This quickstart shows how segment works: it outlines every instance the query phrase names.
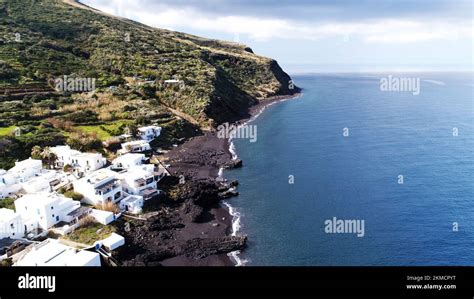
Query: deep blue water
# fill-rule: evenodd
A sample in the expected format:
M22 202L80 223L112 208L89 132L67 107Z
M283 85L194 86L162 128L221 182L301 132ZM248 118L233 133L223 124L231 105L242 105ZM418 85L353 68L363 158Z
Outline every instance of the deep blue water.
M292 77L297 85L304 88L304 94L300 98L268 107L252 124L258 127L258 140L254 144L244 139L234 140L238 156L244 161L244 168L225 172L228 179L238 179L240 196L229 201L242 215L240 232L249 235L249 246L240 256L249 260L248 265L474 265L474 114L472 74L406 74L410 77L418 76L422 79L442 81L444 85L421 81L421 95L415 96L410 93L380 91L380 77L389 74L341 75L301 75ZM352 234L325 234L324 221L332 218L365 220L365 237L359 238ZM288 184L288 175L295 175L295 185ZM344 127L349 128L350 137L343 137ZM404 185L398 184L398 175L404 175ZM453 221L458 223L459 231L453 232ZM458 127L459 136L453 136L453 127Z

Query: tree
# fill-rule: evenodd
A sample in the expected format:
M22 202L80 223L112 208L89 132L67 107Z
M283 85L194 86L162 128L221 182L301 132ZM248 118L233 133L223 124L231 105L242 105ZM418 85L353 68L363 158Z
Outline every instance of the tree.
M63 171L68 172L69 172L69 173L73 171L73 167L69 164L67 164L63 167Z
M71 134L67 140L67 144L72 148L81 151L100 151L104 148L100 139L98 139L96 134L86 134L82 132L77 132L72 134Z
M44 164L48 165L49 168L53 168L54 167L57 160L57 156L51 151L50 147L45 147L41 153L41 157Z
M36 145L32 148L31 153L31 157L34 159L42 159L42 148L40 146Z
M129 135L134 136L132 137L137 138L138 134L138 128L136 124L132 123L131 123L127 125L127 130Z

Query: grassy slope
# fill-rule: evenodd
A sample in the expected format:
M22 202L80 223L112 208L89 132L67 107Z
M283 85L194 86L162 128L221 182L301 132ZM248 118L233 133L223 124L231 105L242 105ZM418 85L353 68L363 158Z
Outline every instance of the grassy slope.
M292 93L288 88L289 77L274 60L256 55L243 45L203 38L183 33L154 28L132 21L105 15L90 9L82 9L57 0L0 0L0 131L4 135L0 137L0 168L12 166L13 160L27 158L33 145L49 146L64 143L65 137L70 136L71 127L88 133L95 132L101 140L114 135L107 131L117 132L116 123L134 123L138 125L157 123L165 125L161 143L174 143L182 138L197 135L196 124L203 128L223 122L235 120L246 115L248 107L261 99L275 95ZM97 90L93 93L53 93L48 85L51 80L66 75L95 78ZM19 126L26 135L18 138L5 136L13 126ZM178 78L185 83L183 88L173 85L163 85L163 80ZM140 85L131 78L135 77L153 80L158 83L153 86ZM67 123L66 129L61 125L50 128L51 119ZM24 87L35 90L23 94ZM119 86L113 90L108 90L109 86ZM20 33L20 41L14 38Z
M50 78L74 73L81 76L97 78L100 86L116 85L123 82L123 78L135 75L165 80L175 76L185 81L185 89L162 89L152 96L168 106L178 109L202 121L211 118L221 122L226 117L233 117L257 98L262 98L281 93L289 93L286 86L289 79L279 68L273 60L255 55L246 50L245 46L232 43L206 39L176 32L152 28L135 22L106 16L87 10L73 7L60 1L48 0L28 1L14 0L0 1L1 29L0 34L12 38L3 43L0 54L0 59L5 62L5 69L11 70L9 78L0 78L2 84L22 84L32 82L45 82ZM15 33L21 33L21 43L13 40ZM125 41L126 33L130 34L130 42ZM214 104L218 109L212 109Z

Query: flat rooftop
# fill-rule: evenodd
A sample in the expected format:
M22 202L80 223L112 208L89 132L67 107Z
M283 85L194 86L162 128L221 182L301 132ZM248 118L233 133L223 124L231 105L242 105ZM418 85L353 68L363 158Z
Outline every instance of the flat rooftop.
M95 184L100 182L108 178L115 178L115 173L112 171L108 169L100 169L88 175L81 179L81 180L86 181L90 181L90 183Z
M20 203L23 202L27 202L33 206L37 206L38 204L45 205L53 202L57 200L70 200L60 195L54 193L50 193L42 192L41 193L25 194L24 196L20 197L16 200Z
M98 153L94 153L86 152L85 153L81 153L73 155L76 157L91 158L102 157L102 154Z
M93 252L81 250L77 250L61 243L58 240L48 239L37 245L14 265L21 266L82 266L94 264L100 265L100 258L98 254ZM97 264L97 258L99 264Z

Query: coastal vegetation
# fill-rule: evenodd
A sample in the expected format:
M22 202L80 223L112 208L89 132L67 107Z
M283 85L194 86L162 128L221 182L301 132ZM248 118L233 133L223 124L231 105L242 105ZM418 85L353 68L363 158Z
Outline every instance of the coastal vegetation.
M153 28L134 22L71 6L59 0L22 1L18 0L0 1L0 167L11 167L15 160L27 157L34 145L43 147L66 143L81 150L102 150L100 143L125 132L129 126L159 123L163 128L163 138L157 146L169 146L185 138L199 134L201 129L208 129L218 123L239 118L247 113L247 108L258 100L275 95L292 93L287 84L290 79L274 60L256 55L245 45L202 38L182 33ZM81 93L63 92L54 89L53 81L64 76L95 79L95 90Z
M1 200L0 201L0 209L3 208L14 210L15 210L14 202L15 200L13 198L7 197Z
M77 192L75 192L71 190L64 192L63 194L65 197L72 198L72 199L77 201L81 201L84 197L83 195Z
M78 243L89 245L93 245L97 241L102 240L110 236L110 235L117 230L114 226L110 225L105 226L101 224L96 222L90 221L89 223L85 223L79 228L75 230L71 233L65 236L64 238Z

